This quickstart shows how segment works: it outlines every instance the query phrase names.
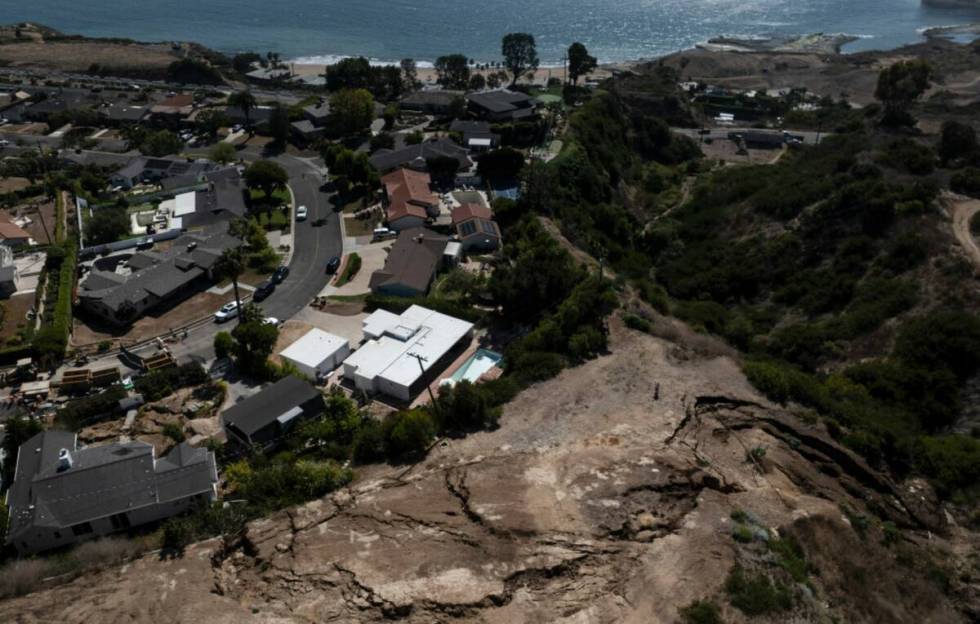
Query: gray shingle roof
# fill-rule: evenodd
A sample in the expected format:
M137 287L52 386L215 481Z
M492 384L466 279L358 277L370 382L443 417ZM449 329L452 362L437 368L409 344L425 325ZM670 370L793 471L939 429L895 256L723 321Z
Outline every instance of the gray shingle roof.
M162 460L154 461L153 446L143 442L118 443L77 449L75 434L61 431L47 431L36 435L20 447L16 476L10 491L11 529L8 541L36 526L69 528L73 525L154 504L185 498L212 490L215 478L214 456L205 449L195 449L183 442ZM61 448L71 451L72 467L58 471L58 455Z
M307 382L290 374L280 380L264 388L256 394L240 402L223 412L221 417L223 422L233 425L244 433L249 436L275 422L276 418L293 408L300 406L320 395L320 391Z
M458 162L461 170L469 169L472 163L469 159L467 150L448 139L429 140L416 145L412 145L396 150L379 150L368 159L376 169L383 172L403 166L409 166L415 164L421 166L426 160L439 157L455 158Z
M437 270L449 238L427 229L419 227L401 231L387 258L383 268L374 272L370 279L369 286L373 290L389 285L401 284L421 293L426 293Z

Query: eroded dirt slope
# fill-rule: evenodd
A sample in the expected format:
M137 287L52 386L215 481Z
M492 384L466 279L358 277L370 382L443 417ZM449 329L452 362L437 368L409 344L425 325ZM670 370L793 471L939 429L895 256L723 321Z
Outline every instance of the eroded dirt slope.
M840 505L866 515L871 508L897 525L912 546L928 538L932 548L953 546L962 558L977 550L971 535L950 524L923 492L901 489L832 442L820 428L803 425L753 392L733 360L625 329L614 318L610 354L528 390L507 407L499 429L437 446L424 463L410 468L387 467L368 472L348 490L251 524L243 538L227 543L216 540L191 547L182 560L160 562L152 557L0 605L0 622L374 622L392 618L407 622L564 623L677 622L679 607L707 597L722 606L726 623L747 621L728 604L722 587L733 565L768 565L765 557L732 539L732 510L748 511L762 532L781 527L801 544L814 570L792 613L759 622L967 622L949 596L963 586L943 592L914 567L901 567L873 533L855 532ZM747 450L765 448L758 462L747 461Z

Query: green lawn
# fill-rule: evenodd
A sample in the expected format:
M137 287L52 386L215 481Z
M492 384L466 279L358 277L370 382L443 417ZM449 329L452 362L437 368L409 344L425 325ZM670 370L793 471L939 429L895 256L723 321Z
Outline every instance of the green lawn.
M274 208L283 205L289 205L291 200L289 191L286 189L277 189L269 199L262 190L250 189L250 194L251 206L253 210L258 211L269 208Z

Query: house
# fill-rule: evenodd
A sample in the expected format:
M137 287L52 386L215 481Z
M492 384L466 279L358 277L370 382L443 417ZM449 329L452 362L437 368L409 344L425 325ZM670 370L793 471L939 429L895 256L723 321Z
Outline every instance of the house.
M229 106L224 109L224 114L228 117L232 124L250 125L258 129L267 127L272 115L273 107L269 106L260 106L250 109L247 117L242 107L233 106Z
M317 126L307 119L303 119L290 124L292 133L295 138L302 143L308 143L316 140L322 137L324 133L324 128Z
M534 116L536 111L536 101L530 95L505 89L499 89L468 94L467 98L469 111L479 118L494 122L511 122L529 118Z
M330 104L320 99L317 103L304 107L302 111L304 119L317 128L321 128L326 125L330 116Z
M238 217L244 217L247 211L245 200L245 188L237 168L229 167L203 174L200 179L194 178L185 179L180 187L196 186L196 189L176 195L173 199L160 202L159 209L169 212L171 229L193 230L213 226L220 223L226 223ZM165 189L169 182L180 182L181 178L166 178L163 182Z
M99 114L105 121L109 125L118 126L127 124L140 122L149 112L149 106L141 105L134 105L123 103L109 103L98 110Z
M197 504L209 503L217 499L217 470L213 452L181 443L162 458L157 458L153 446L144 442L134 441L79 448L76 434L64 431L50 430L35 435L19 447L14 479L7 496L9 523L7 542L23 555L59 547L168 518L188 510Z
M386 394L402 401L408 401L422 389L434 375L444 371L461 346L469 343L474 324L414 304L399 316L385 310L377 310L361 322L363 331L369 340L345 360L343 374L358 389L371 394Z
M282 81L288 80L292 77L292 73L288 68L266 67L260 67L246 73L247 79L253 82L261 84L273 84Z
M390 250L384 266L372 274L369 283L370 290L378 294L407 297L423 296L427 293L436 275L443 264L443 257L449 238L427 229L422 227L402 230Z
M458 91L436 90L414 92L400 100L400 110L435 115L448 115L452 110L454 102L463 97L463 93Z
M493 252L500 248L502 240L500 228L492 218L492 213L490 208L483 204L473 203L465 203L452 210L452 222L454 230L462 245L463 251L468 253L472 251L487 252Z
M458 170L467 171L473 167L473 163L469 158L467 150L447 138L425 141L415 145L408 145L398 150L380 149L370 156L369 161L375 169L382 173L389 172L402 167L406 167L418 171L428 171L427 161L439 158L452 158L458 162Z
M13 251L8 247L4 245L0 245L0 298L5 298L14 294L17 290L18 271L13 258Z
M430 189L431 181L429 174L402 168L387 174L381 178L384 194L383 203L386 210L386 217L389 227L395 231L424 225L427 219L437 217L439 213L439 199Z
M485 121L474 121L454 120L449 127L450 132L457 133L461 136L462 145L467 148L472 152L482 152L491 150L499 146L500 142L500 135L496 134L491 131L491 125Z
M314 328L280 352L280 357L284 360L293 363L301 373L311 378L317 378L330 372L337 368L350 352L350 346L348 340L316 328Z
M176 127L194 111L194 98L193 94L185 93L170 95L149 108L148 118L153 121L165 126Z
M127 189L142 183L159 183L166 178L177 177L190 178L203 176L204 173L215 169L215 164L205 160L191 161L178 159L160 158L138 156L133 158L123 167L110 176L109 181L114 186L120 186Z
M322 414L325 406L323 397L319 390L307 382L292 375L287 375L280 380L264 388L257 393L239 402L221 414L221 422L230 443L248 448L255 446L268 450L278 445L289 431L302 420Z
M18 249L31 244L31 237L29 233L17 225L7 220L0 219L0 244L12 249Z
M190 233L177 238L166 251L143 251L135 253L112 271L93 269L79 285L78 300L81 308L111 324L121 326L129 325L147 311L157 306L175 302L213 282L216 277L216 264L224 251L242 245L240 240L222 231L209 233Z

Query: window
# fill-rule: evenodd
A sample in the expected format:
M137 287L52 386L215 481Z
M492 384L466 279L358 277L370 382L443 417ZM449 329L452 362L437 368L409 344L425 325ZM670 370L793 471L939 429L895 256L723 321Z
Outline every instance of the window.
M131 524L126 513L124 512L110 516L110 520L113 530L128 529L131 525Z
M71 528L73 535L80 536L88 534L93 532L92 525L88 522L84 522L79 524L73 525Z

